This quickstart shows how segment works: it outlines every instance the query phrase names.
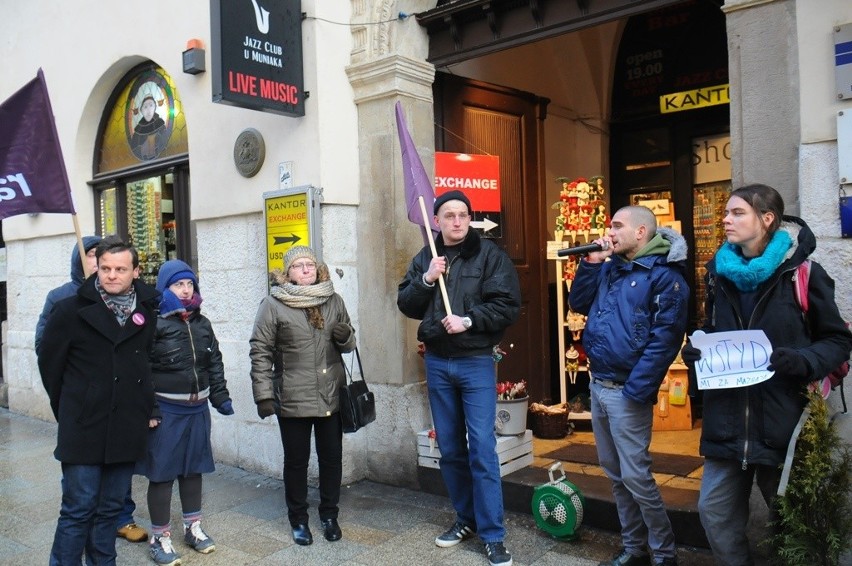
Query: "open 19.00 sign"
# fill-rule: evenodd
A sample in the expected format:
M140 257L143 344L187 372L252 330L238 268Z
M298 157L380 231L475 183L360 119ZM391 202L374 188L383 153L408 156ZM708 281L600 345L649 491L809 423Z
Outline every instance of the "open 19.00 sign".
M455 153L435 152L435 192L436 196L452 190L458 190L464 193L471 202L472 214L471 227L478 230L483 237L492 238L500 238L502 234L500 167L498 156Z

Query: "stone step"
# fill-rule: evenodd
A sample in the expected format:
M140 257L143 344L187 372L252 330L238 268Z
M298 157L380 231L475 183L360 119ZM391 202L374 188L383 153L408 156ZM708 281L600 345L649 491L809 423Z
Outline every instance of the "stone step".
M677 544L700 548L709 548L704 531L699 519L697 510L698 494L697 490L661 486L660 491L673 527ZM579 489L585 499L584 516L580 530L585 525L611 531L620 532L620 526L609 479L604 476L576 474L566 478ZM530 466L502 477L504 504L505 508L512 511L532 514L531 504L534 488L549 481L548 471L544 468ZM448 496L439 469L418 466L418 479L421 491L438 495Z

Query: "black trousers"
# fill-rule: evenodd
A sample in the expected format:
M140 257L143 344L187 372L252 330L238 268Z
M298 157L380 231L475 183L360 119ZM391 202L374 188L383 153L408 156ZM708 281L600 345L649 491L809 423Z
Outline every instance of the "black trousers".
M288 510L288 517L291 525L308 524L307 477L311 444L311 432L313 428L319 471L319 481L320 503L318 508L320 519L338 519L339 510L338 506L342 476L342 423L338 412L327 417L292 418L278 417L284 454L284 474L285 497Z

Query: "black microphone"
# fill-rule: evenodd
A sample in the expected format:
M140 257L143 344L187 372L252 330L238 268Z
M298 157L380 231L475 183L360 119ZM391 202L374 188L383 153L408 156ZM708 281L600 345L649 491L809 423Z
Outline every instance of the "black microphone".
M572 255L583 254L601 251L605 248L597 243L590 243L573 247L560 249L555 253L561 257Z

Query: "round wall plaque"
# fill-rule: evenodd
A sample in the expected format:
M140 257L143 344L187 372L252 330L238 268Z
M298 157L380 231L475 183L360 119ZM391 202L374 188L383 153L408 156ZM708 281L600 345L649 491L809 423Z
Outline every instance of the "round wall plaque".
M235 165L240 174L245 177L251 177L258 173L262 165L265 158L265 146L262 135L255 128L247 128L238 135L234 145L234 159Z

